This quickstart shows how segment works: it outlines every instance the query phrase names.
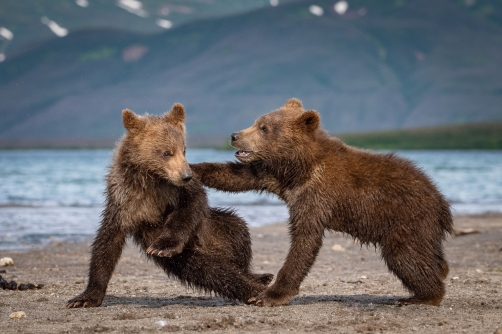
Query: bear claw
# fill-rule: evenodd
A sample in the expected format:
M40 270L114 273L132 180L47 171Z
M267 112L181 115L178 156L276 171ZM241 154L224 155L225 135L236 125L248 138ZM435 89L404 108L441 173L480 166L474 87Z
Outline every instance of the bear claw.
M104 297L104 293L100 293L99 296L85 295L83 294L72 299L67 302L65 306L67 308L82 308L95 307L100 306Z
M400 299L395 302L395 304L399 306L403 306L415 304L423 304L428 305L437 306L441 303L442 299L443 298L428 298L430 299L423 298L409 297L411 298L406 298Z
M181 252L182 251L176 248L158 249L153 246L151 246L147 248L146 253L153 256L164 257L171 257Z

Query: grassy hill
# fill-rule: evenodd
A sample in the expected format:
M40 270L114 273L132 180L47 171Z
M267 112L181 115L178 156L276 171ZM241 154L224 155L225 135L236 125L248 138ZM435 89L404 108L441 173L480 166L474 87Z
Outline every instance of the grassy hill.
M0 64L0 141L5 142L98 142L119 137L123 132L119 111L129 108L139 113L163 113L175 102L184 103L187 110L187 129L192 137L227 136L234 131L246 127L260 115L279 107L290 97L300 98L306 107L320 111L324 128L333 133L362 132L454 124L477 123L502 119L502 29L500 23L500 1L478 1L472 6L458 0L433 0L393 1L353 0L346 14L340 15L333 10L333 0L297 1L231 16L191 22L162 33L145 35L117 29L87 29L71 33L64 38L51 40L9 58ZM308 9L313 3L324 8L324 16L314 16Z
M360 148L382 150L450 150L489 149L502 150L502 122L491 122L435 127L431 127L362 133L343 133L334 135L350 145ZM87 148L113 148L117 139L111 138L68 140L48 139L35 141L30 139L13 141L0 140L0 149L33 148L72 148L76 149ZM229 143L229 137L224 135L214 136L189 136L187 144L189 148L212 148L228 150L235 150Z
M340 133L334 135L349 145L365 149L388 150L454 150L477 149L491 149L502 150L502 122L492 122L490 123L479 123L459 125L453 125L437 127L430 127L361 133ZM224 149L235 150L229 143L220 146L216 146Z
M398 130L380 132L357 134L339 134L338 137L348 144L357 147L372 149L481 149L502 149L502 122L495 122L491 123L482 123L425 128Z

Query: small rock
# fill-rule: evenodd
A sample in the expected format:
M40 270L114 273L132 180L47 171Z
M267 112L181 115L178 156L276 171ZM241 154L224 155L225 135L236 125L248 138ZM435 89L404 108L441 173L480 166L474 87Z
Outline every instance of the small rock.
M359 278L363 279L367 279L367 276L364 276L364 275Z
M483 273L483 271L479 269L476 269L476 272L479 273Z
M0 274L0 288L5 289L7 289L8 283Z
M454 235L457 236L462 236L472 234L476 234L481 233L481 231L473 228L463 228L455 227L454 230Z
M22 291L30 289L37 289L38 287L38 286L32 283L21 283L23 284L19 284L17 287L18 290ZM41 285L43 286L43 284L38 284Z
M257 234L257 238L262 238L265 236L262 234Z
M333 245L331 249L334 251L343 252L345 251L345 248L338 244L334 244L336 245Z
M460 278L458 276L454 276L453 278L452 276L452 280L457 280Z
M172 313L168 313L164 316L168 319L176 319L179 317L177 316L176 315Z
M8 284L7 289L12 290L16 290L17 288L17 283L14 281L12 281Z
M109 328L107 327L102 326L98 324L97 325L85 328L83 328L82 332L85 333L97 333L109 331Z
M167 321L161 320L154 323L154 324L158 326L163 327L167 325Z
M14 265L14 262L12 258L8 257L5 257L0 259L0 266L10 266Z
M417 331L420 330L416 327L412 327L412 331Z
M12 319L17 319L24 318L26 317L26 313L23 311L19 311L17 312L11 313L9 317Z

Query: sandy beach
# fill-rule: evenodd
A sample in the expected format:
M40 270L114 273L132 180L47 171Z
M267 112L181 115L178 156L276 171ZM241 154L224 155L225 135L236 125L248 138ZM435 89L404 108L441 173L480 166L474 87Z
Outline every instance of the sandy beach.
M393 304L396 299L407 295L399 281L388 272L377 249L363 247L349 238L338 233L327 233L322 250L314 266L302 285L300 293L286 307L266 308L236 303L190 290L170 279L143 256L132 243L128 244L109 284L107 294L101 307L85 309L65 309L66 301L83 291L86 285L90 242L74 243L54 243L44 248L21 251L0 250L0 257L12 257L15 266L0 267L0 273L7 281L14 280L18 283L45 284L42 289L20 291L0 290L0 332L5 333L90 333L99 332L120 333L211 331L280 333L284 332L397 333L417 332L430 333L493 333L502 328L502 214L484 214L472 216L455 216L455 227L462 229L472 228L482 232L449 238L445 245L451 271L446 281L447 295L440 307L416 305L400 307ZM286 224L277 224L252 229L255 272L277 273L288 251L289 241ZM10 315L19 311L25 312L26 317L11 320Z

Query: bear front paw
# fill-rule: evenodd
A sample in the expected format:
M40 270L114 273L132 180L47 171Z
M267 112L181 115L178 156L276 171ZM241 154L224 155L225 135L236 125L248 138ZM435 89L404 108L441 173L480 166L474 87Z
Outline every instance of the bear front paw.
M70 300L66 303L66 308L78 308L85 307L83 308L92 307L97 307L101 305L103 298L104 300L105 293L88 292L86 291L80 295Z

